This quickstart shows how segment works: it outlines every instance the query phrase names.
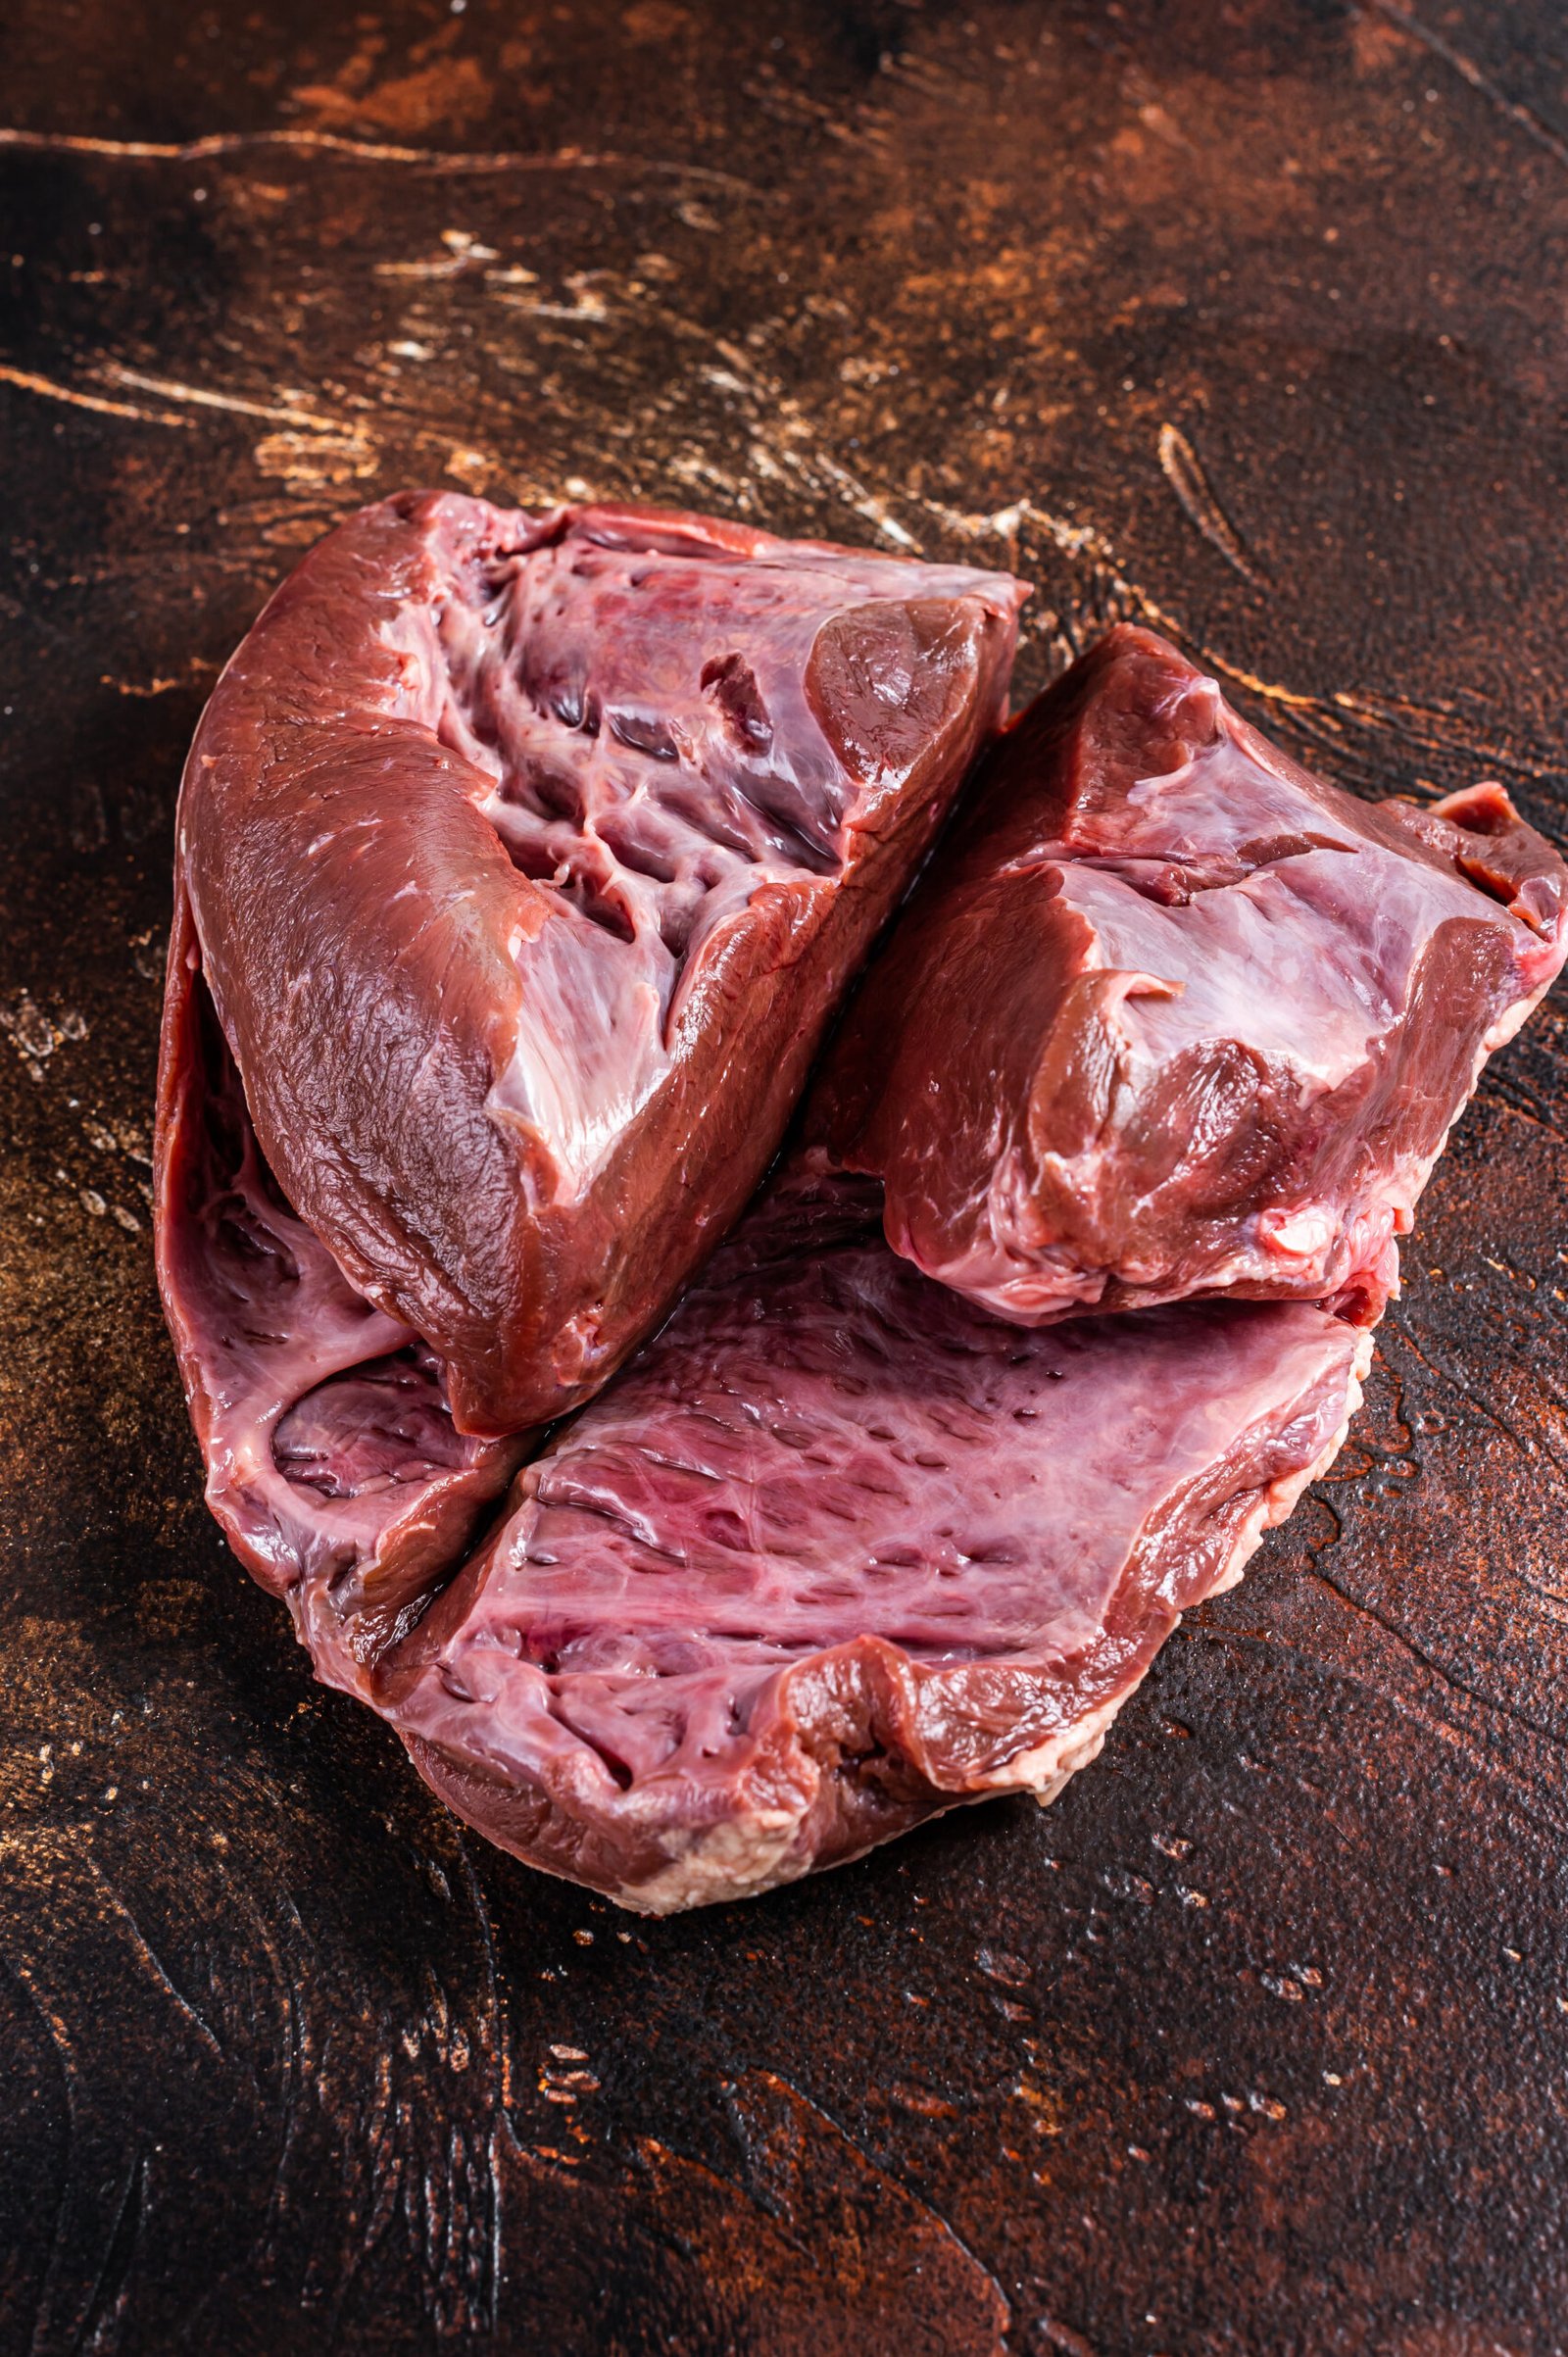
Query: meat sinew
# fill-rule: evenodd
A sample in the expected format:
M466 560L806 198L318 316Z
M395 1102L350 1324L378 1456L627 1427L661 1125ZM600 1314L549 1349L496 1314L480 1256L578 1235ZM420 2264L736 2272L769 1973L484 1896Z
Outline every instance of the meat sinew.
M658 1338L522 1474L511 1517L375 1675L376 1697L434 1789L496 1842L650 1912L745 1895L849 1857L956 1802L1021 1788L1047 1798L1089 1757L1182 1609L1227 1584L1342 1441L1371 1339L1312 1304L1188 1304L1023 1333L921 1275L885 1246L873 1188L796 1169L761 1199Z
M1216 685L1148 631L1118 627L1010 727L987 760L966 812L855 1006L820 1095L815 1129L846 1167L883 1181L888 1240L925 1271L1021 1323L1200 1297L1325 1300L1371 1323L1398 1280L1396 1243L1487 1054L1512 1035L1568 956L1568 868L1491 783L1429 806L1361 803L1295 765L1226 708Z
M747 1200L777 1145L827 1019L1004 708L1023 585L995 574L883 559L671 514L607 508L511 514L458 496L404 495L360 513L313 550L274 597L220 680L191 750L179 811L177 958L198 963L275 1187L357 1293L440 1366L441 1412L460 1433L496 1437L547 1420L590 1394L649 1330ZM189 1384L200 1393L214 1337L186 1285L189 1252L165 1237L164 1276ZM163 1097L170 1109L192 1085L168 1063L191 1052L174 969ZM194 1216L179 1186L165 1189L165 1218Z

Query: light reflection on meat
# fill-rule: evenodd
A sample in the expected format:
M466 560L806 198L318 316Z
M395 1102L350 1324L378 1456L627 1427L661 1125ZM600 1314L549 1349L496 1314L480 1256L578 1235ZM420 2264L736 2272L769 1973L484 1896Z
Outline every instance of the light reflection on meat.
M1192 1304L1023 1333L916 1272L882 1241L875 1188L796 1168L767 1192L655 1343L523 1472L514 1513L378 1673L377 1697L437 1791L483 1831L525 1857L655 1912L748 1893L853 1855L955 1802L1024 1787L1049 1797L1089 1757L1183 1608L1235 1580L1262 1534L1340 1447L1371 1338L1309 1304Z
M1116 628L1011 726L989 760L955 833L856 1006L817 1100L813 1123L843 1164L885 1181L888 1239L926 1271L1020 1322L1200 1297L1325 1300L1371 1323L1397 1283L1397 1237L1488 1054L1511 1035L1560 969L1568 947L1568 870L1492 783L1423 810L1401 799L1366 805L1303 771L1229 712L1216 686L1151 632Z
M1149 633L1118 628L998 741L830 1050L788 1157L722 1242L779 1142L834 1008L1004 706L1019 586L647 514L590 511L510 518L469 500L403 498L353 519L287 583L220 686L187 769L160 1089L159 1268L219 1519L257 1577L286 1598L320 1677L372 1702L451 1806L517 1856L654 1912L749 1894L853 1856L941 1809L1015 1788L1049 1798L1090 1757L1184 1608L1227 1586L1343 1442L1416 1199L1484 1057L1521 1022L1568 952L1568 872L1491 784L1433 807L1359 804L1299 770L1229 713L1215 686Z

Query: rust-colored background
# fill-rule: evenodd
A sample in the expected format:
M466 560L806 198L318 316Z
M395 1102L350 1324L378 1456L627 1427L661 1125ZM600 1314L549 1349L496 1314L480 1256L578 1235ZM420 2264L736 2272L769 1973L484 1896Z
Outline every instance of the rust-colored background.
M1430 1192L1353 1444L1234 1596L1195 1616L1061 1803L976 1809L845 1872L744 1907L648 1925L492 1854L428 1797L375 1720L312 1686L283 1615L239 1574L208 1520L151 1277L145 1158L173 801L181 754L214 672L292 558L347 506L420 479L529 501L573 492L693 503L794 530L1010 564L1034 578L1022 687L1114 614L1153 618L1293 750L1368 792L1502 777L1534 820L1564 839L1568 25L1557 0L687 0L161 6L10 0L0 31L0 1370L5 1597L0 1623L0 2347L35 2357L288 2352L808 2353L1396 2352L1398 2357L1519 2357L1568 2348L1564 1293L1568 1040L1550 1007L1492 1070Z

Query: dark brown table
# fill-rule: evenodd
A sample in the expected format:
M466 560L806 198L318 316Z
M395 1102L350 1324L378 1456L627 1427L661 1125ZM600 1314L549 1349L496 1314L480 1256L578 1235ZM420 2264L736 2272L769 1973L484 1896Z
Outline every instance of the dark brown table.
M1568 2349L1568 1675L1565 1018L1550 1008L1492 1069L1429 1193L1353 1443L1235 1595L1194 1616L1061 1803L986 1806L810 1886L697 1918L644 1924L494 1854L440 1810L375 1720L313 1687L281 1614L240 1575L208 1520L151 1277L146 1154L173 802L181 755L214 671L293 556L350 505L418 479L527 501L583 489L716 508L789 530L1010 563L1034 578L1024 688L1114 615L1152 618L1294 751L1369 793L1501 777L1538 824L1565 833L1568 20L1553 0L858 0L163 4L11 0L1 28L0 1119L4 1611L0 1619L0 2343L7 2353L725 2352L1362 2352L1489 2357Z

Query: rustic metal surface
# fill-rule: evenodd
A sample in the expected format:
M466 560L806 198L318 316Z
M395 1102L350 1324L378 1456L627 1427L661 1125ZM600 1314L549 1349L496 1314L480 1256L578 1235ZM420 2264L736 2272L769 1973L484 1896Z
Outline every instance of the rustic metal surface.
M1038 581L1023 684L1108 615L1155 618L1294 749L1367 791L1496 775L1562 840L1568 31L1556 0L672 0L119 7L13 0L0 28L3 522L0 585L0 1256L6 1601L0 1624L0 2343L8 2352L638 2351L1371 2351L1456 2357L1568 2347L1568 2052L1564 1311L1568 1037L1550 1009L1491 1073L1432 1189L1353 1445L1235 1596L1196 1616L1062 1802L976 1810L850 1870L746 1907L650 1926L527 1873L458 1831L367 1713L314 1690L281 1613L236 1571L206 1516L149 1267L146 1137L176 770L206 685L290 558L347 505L421 478L523 498L634 492L854 539L1009 562Z

